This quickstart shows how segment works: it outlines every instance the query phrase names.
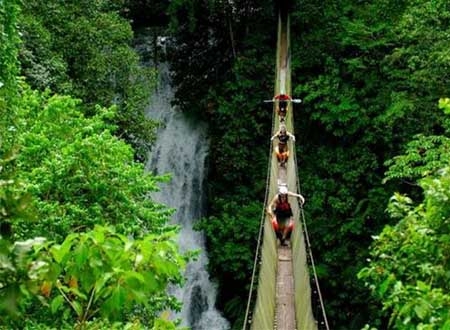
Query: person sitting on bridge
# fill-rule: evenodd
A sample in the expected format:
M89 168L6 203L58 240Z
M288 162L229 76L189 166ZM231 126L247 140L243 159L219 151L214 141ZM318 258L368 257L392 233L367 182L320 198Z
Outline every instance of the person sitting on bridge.
M280 125L280 127L278 131L271 137L271 141L272 141L276 138L278 138L279 142L277 146L275 147L275 151L279 165L284 167L287 162L289 156L289 152L288 148L287 143L290 137L295 143L295 136L286 130L286 126L284 125Z
M294 222L292 217L293 217L291 206L288 200L288 196L298 197L300 200L302 206L305 202L305 198L300 194L298 194L288 191L287 186L281 186L278 193L274 197L270 203L267 208L267 213L270 215L275 232L278 239L279 239L282 246L287 246L286 240L289 240L293 227Z

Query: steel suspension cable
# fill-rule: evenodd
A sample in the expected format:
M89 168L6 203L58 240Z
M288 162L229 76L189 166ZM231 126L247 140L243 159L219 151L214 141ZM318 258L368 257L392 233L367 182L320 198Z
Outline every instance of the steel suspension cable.
M266 205L268 200L270 175L271 166L273 150L273 145L274 144L270 143L269 161L268 162L266 180L266 186L265 197L261 217L259 230L257 244L255 251L255 255L250 286L247 304L244 321L243 325L242 330L246 329L250 312L252 296L253 294L253 288L255 280L258 261L261 249L261 243L263 230L264 226L264 222L266 217ZM275 125L275 112L273 112L272 117L272 128L271 132L273 132Z
M301 216L301 220L303 229L303 233L306 241L307 251L311 264L313 271L314 280L319 298L319 301L322 312L323 321L326 329L329 330L329 327L324 304L321 292L317 274L314 260L313 256L307 228L306 221L302 204L298 201ZM300 195L301 193L298 171L298 166L296 152L293 152L294 157L297 185ZM293 116L292 119L293 121Z

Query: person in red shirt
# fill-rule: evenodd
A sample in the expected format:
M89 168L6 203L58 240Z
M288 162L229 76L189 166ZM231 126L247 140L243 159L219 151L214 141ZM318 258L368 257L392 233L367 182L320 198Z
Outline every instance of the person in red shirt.
M278 101L277 112L280 118L280 121L284 121L287 111L288 101L292 101L292 99L289 95L285 94L277 94L273 99L274 103L276 101Z
M264 102L268 102L272 103L276 102L278 103L277 108L277 114L279 115L281 123L282 122L284 122L287 112L287 111L288 102L297 103L302 103L301 99L293 99L288 95L284 93L281 93L276 95L270 100L264 100Z
M271 217L275 232L278 239L279 239L282 246L287 246L286 240L288 240L293 227L293 215L292 211L291 206L288 200L288 196L298 197L300 200L302 206L305 201L304 197L300 194L298 194L288 191L287 186L281 186L278 193L274 197L270 203L267 208L267 212Z

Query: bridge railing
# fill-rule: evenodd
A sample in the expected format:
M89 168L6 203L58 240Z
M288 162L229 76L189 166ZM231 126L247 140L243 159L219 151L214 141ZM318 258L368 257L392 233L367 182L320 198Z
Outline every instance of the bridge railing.
M251 323L251 330L274 329L276 301L277 242L268 216L264 221L261 254L261 262L258 283L257 296ZM295 225L291 240L295 297L295 309L297 329L308 330L317 330L317 323L313 315L311 304L311 291L305 241L301 218L304 214L297 203L291 203L294 215ZM287 13L281 13L279 18L275 89L275 95L281 92L291 95L290 55L290 40L289 17ZM269 177L266 198L267 204L267 194L270 200L278 191L278 165L271 146L269 162ZM287 166L287 181L289 190L300 193L296 157L290 157ZM285 122L287 130L295 134L293 122L293 112L292 103L289 103ZM275 112L276 104L274 104L273 115L274 116L272 134L279 130L279 121ZM295 145L289 140L289 148L291 155L295 155Z

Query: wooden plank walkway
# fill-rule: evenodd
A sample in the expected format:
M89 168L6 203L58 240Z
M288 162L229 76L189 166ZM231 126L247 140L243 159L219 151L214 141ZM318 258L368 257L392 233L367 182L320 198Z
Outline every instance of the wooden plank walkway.
M287 186L287 171L285 167L283 167L279 166L278 179L277 184L279 185L277 186L283 185Z
M274 329L279 330L296 330L294 296L294 283L293 276L292 255L292 251L290 245L288 246L278 246L278 262L277 275L276 298L276 306L275 325Z

